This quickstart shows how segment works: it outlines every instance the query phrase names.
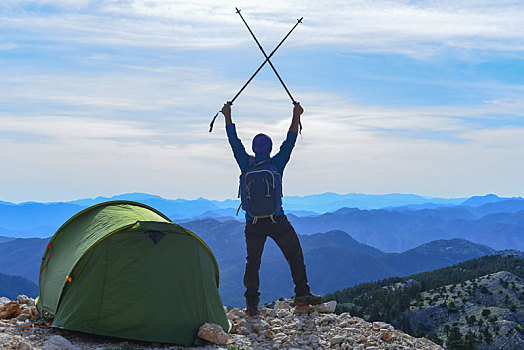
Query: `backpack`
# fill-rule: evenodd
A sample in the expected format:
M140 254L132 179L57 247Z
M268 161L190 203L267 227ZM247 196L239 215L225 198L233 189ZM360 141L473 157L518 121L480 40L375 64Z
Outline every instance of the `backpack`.
M240 207L252 217L254 224L260 218L270 218L275 223L274 217L278 212L282 205L282 180L281 175L273 164L271 158L260 162L256 163L254 157L250 157L249 166L240 176L239 195L241 199L241 203Z

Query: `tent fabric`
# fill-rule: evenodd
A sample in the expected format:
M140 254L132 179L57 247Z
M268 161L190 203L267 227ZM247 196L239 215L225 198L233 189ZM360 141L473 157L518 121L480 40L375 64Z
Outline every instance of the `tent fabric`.
M42 260L39 287L40 294L37 305L47 321L51 321L53 326L85 332L138 340L192 345L197 342L196 335L200 326L207 322L219 324L226 332L229 326L218 291L218 269L216 261L211 251L200 238L182 227L173 223L161 213L143 204L126 201L115 201L100 204L89 208L76 215L63 225L52 238Z

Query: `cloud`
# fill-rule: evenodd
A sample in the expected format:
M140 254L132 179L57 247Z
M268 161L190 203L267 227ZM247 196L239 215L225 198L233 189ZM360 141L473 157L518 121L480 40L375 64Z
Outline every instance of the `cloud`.
M524 3L517 1L496 2L456 1L425 2L387 1L332 1L328 2L304 1L283 2L279 1L247 1L242 4L243 13L255 32L265 41L277 43L295 22L295 18L304 16L304 22L286 45L306 47L314 45L330 45L350 51L385 52L397 53L420 58L430 56L445 49L511 51L522 51L524 47ZM56 5L59 10L46 14L27 10L18 14L15 9L22 10L26 4L42 2L30 1L19 2L11 0L5 5L12 9L11 16L2 18L2 27L30 32L47 39L111 45L126 45L140 47L174 47L186 49L202 48L230 48L251 40L234 12L234 3L230 1L216 1L211 4L207 1L146 1L140 0L118 1L45 1L44 4Z
M92 138L99 139L126 138L140 138L156 136L156 133L141 127L139 123L131 123L127 121L110 121L98 119L61 117L57 116L23 117L4 117L0 116L0 137L4 133L30 134L34 136L43 136L50 137L54 139L64 139L70 142L76 142L81 139L88 139Z

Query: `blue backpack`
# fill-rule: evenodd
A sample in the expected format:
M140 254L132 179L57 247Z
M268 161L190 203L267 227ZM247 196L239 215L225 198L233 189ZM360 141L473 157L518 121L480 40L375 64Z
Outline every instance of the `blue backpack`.
M259 218L270 218L275 223L274 217L278 212L282 205L282 180L281 175L273 164L271 159L269 159L256 163L254 157L250 157L249 166L240 176L239 197L241 200L241 208L245 211L253 218L253 223L256 223Z

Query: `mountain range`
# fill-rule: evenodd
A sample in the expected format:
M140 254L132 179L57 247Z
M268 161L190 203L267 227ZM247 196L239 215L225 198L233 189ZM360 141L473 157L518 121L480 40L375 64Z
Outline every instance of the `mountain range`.
M141 193L131 193L108 197L99 197L92 199L82 199L66 202L39 203L33 202L26 202L18 204L0 201L0 236L26 238L35 237L49 237L69 218L80 211L92 205L111 200L129 200L141 202L161 211L175 221L182 223L198 219L213 218L223 221L234 218L243 221L243 215L235 216L239 201L230 199L222 201L210 200L199 198L195 200L177 199L166 199L159 196ZM413 213L417 215L429 216L436 215L445 220L456 219L473 220L494 213L515 213L524 209L524 200L520 198L503 198L493 195L449 199L424 197L410 194L389 194L381 195L325 193L300 197L296 196L284 196L284 206L286 213L299 217L317 216L337 211L343 208L374 212L376 210L385 210L389 212ZM391 251L400 251L400 246Z
M315 292L323 294L359 283L376 280L390 276L399 276L438 268L476 257L495 253L494 249L460 239L433 241L401 253L386 253L376 248L359 242L343 231L333 230L326 232L300 236L310 283ZM221 221L213 219L205 219L185 223L184 227L192 231L204 240L214 253L219 265L220 273L220 292L225 305L243 305L243 285L242 280L245 261L245 245L243 235L243 223L235 220ZM5 274L22 276L38 284L38 272L45 247L49 239L31 238L33 239L14 239L0 244L0 271ZM294 293L288 265L278 248L272 240L268 240L263 255L260 275L262 300L268 302Z
M298 233L307 234L330 230L341 230L347 232L358 241L380 249L387 252L401 252L427 242L438 239L445 239L462 238L477 243L487 245L497 250L513 248L524 251L524 210L513 213L495 213L477 217L466 207L445 208L414 210L363 210L352 208L344 208L332 213L326 213L318 216L302 217L287 215ZM485 206L480 206L476 211L480 210ZM485 205L492 206L498 203Z
M286 197L286 211L302 242L309 278L314 290L320 293L326 293L362 282L432 270L472 258L492 254L497 250L510 249L524 250L524 200L520 198L503 198L493 195L453 199L428 198L402 194L376 195L324 193L326 194L298 197ZM195 200L176 199L171 200L149 194L133 193L107 198L84 199L63 203L0 203L0 272L23 277L37 283L41 257L49 238L57 228L73 215L91 205L109 200L130 200L143 202L165 213L178 223L199 235L211 248L219 261L222 284L220 292L225 303L232 305L242 305L242 280L245 258L243 222L228 216L236 210L237 200L213 201L202 198ZM261 291L266 301L281 297L284 290L292 294L292 285L287 264L274 242L268 239L262 262L261 275ZM349 205L359 205L360 208L339 207ZM331 212L321 212L332 208Z

